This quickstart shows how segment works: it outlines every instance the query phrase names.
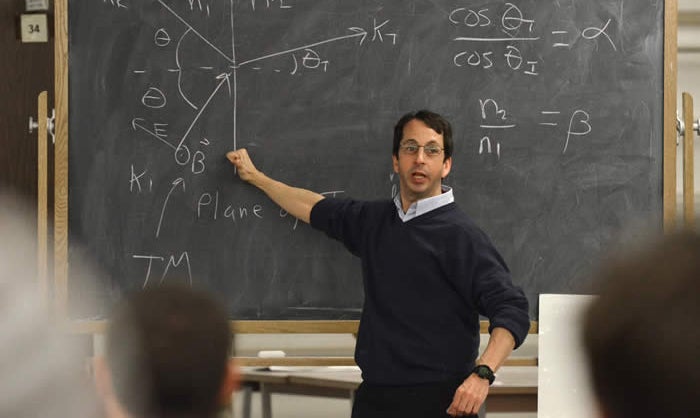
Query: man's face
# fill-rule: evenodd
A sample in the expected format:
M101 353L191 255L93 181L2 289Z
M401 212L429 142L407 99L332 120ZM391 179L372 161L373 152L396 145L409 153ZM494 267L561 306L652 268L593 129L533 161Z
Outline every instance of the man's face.
M404 126L402 139L399 147L398 156L393 156L393 168L400 178L400 193L404 210L414 202L421 199L441 194L441 180L449 174L451 167L451 158L444 159L444 140L443 135L436 132L420 120L413 119ZM434 154L437 150L436 155L430 155L431 147Z

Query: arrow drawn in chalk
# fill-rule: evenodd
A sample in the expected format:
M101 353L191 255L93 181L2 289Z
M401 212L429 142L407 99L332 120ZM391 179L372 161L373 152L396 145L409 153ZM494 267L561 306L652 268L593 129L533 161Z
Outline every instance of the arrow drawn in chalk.
M231 76L231 73L220 73L216 78L217 80L221 80L226 82L228 88L229 96L230 98L232 94L231 90L231 86L229 77ZM216 90L222 85L220 83Z
M174 190L181 184L184 192L185 188L184 178L177 178L172 182L172 186L166 197L162 208L160 217L158 225L156 232L156 237L159 237L159 235L165 210L168 202L169 198Z
M231 89L229 77L231 76L231 73L222 73L215 77L217 80L221 80L215 89L211 94L205 103L199 111L187 130L180 141L176 149L177 151L181 148L187 137L195 125L202 114L206 109L213 98L225 82L227 85L229 90L229 94L231 94Z
M142 118L133 118L131 123L132 127L135 131L140 129L148 134L153 137L167 145L171 148L176 149L176 147L167 141L157 134L148 129L139 123L146 120Z

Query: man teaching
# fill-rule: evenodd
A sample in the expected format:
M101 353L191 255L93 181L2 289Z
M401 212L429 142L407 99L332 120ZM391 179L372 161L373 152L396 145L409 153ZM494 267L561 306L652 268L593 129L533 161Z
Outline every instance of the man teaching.
M452 189L441 184L451 170L453 145L451 125L441 116L426 109L402 116L394 128L392 166L400 180L399 194L392 200L363 201L325 197L311 191L290 186L268 177L256 169L245 149L228 152L227 157L236 167L240 178L258 188L290 214L343 243L350 252L361 259L365 297L354 358L362 371L363 382L356 391L352 418L469 416L476 414L486 398L495 373L514 349L523 343L529 329L528 302L521 289L513 284L506 264L487 236L455 204ZM490 320L488 345L479 358L480 327L479 314Z

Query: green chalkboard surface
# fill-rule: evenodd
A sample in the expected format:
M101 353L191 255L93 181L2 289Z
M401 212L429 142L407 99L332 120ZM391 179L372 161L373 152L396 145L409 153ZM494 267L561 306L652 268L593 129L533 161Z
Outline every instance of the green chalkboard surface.
M525 289L537 317L537 294L578 292L609 244L635 219L661 229L662 205L664 0L427 1L255 0L70 0L69 5L69 200L70 258L86 252L104 274L104 280L69 279L69 295L93 301L70 313L75 318L100 318L124 292L167 281L184 281L213 289L227 301L232 319L358 319L363 299L359 262L338 244L289 216L253 187L239 180L224 153L245 146L260 169L275 179L330 195L370 199L391 198L399 186L391 167L391 135L394 122L405 112L429 107L452 120L456 142L453 169L446 183L453 187L458 204L491 236L512 270L514 280Z

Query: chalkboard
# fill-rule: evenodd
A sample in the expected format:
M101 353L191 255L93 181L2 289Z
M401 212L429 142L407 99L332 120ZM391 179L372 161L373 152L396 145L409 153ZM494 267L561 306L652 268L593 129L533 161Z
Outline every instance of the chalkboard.
M398 191L391 164L391 136L394 123L405 112L428 107L452 120L456 144L452 171L448 179L460 207L489 234L511 268L515 282L525 289L536 319L539 293L580 293L601 256L635 220L656 231L662 227L664 0L445 1L237 0L69 0L69 261L84 253L103 271L104 280L85 281L69 274L68 297L93 303L71 306L73 318L101 318L124 292L167 281L182 281L212 289L225 299L232 319L359 319L363 300L360 263L339 244L287 215L261 192L239 180L224 153L245 146L259 168L273 178L324 194L365 199L389 198Z

